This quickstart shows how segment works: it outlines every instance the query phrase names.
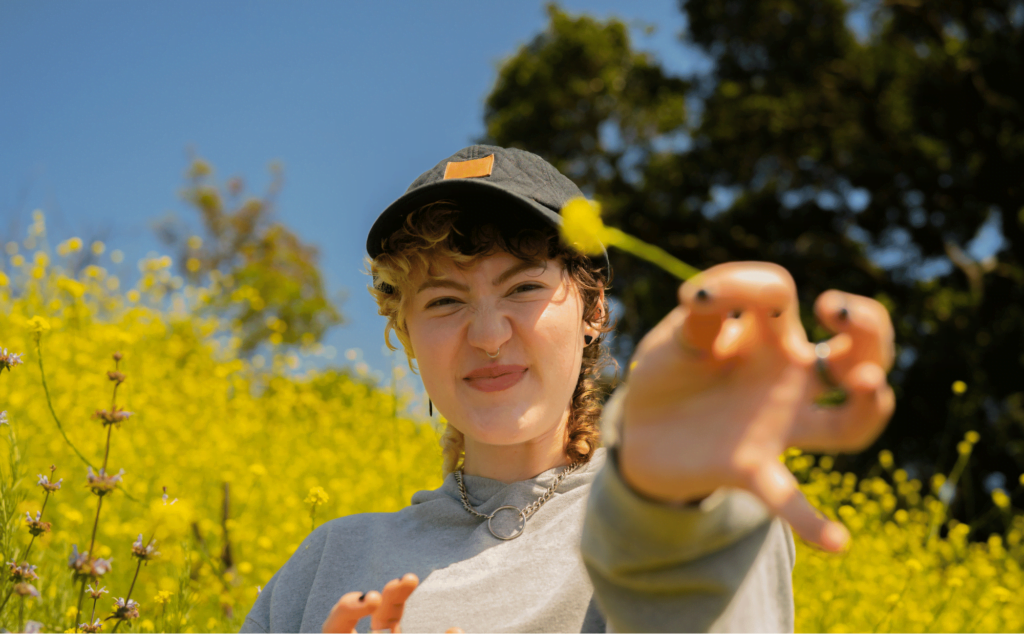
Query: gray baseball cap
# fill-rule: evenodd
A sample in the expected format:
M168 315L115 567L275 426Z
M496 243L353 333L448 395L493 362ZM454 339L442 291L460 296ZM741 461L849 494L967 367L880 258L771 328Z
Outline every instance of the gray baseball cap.
M462 149L419 176L408 188L404 194L385 209L371 227L366 244L371 259L384 252L384 245L389 236L401 226L407 214L436 200L453 200L462 208L479 214L521 212L534 219L540 219L556 227L562 224L561 207L572 198L584 196L573 182L540 156L523 150L486 145L474 145ZM611 272L606 248L595 262L604 268L606 277Z

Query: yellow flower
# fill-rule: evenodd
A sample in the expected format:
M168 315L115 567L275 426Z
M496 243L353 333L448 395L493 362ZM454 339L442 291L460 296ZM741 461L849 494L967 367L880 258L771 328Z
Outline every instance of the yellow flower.
M960 380L956 380L952 385L952 389L953 393L958 394L962 394L966 392L967 388L966 383Z
M37 341L41 335L49 331L51 328L49 321L45 318L40 316L35 316L27 321L27 325Z
M884 469L890 469L893 465L893 454L888 450L882 450L878 456L879 462Z
M322 487L315 487L310 489L309 494L303 501L306 504L311 504L315 506L321 506L329 500L329 497Z
M0 271L0 287L7 287L9 284L9 278L4 272Z
M1003 509L1009 508L1010 504L1010 497L1000 488L996 488L992 491L991 496L993 501L996 506Z
M83 243L81 239L77 237L72 237L74 238L69 239L67 243L68 250L71 252L75 252L79 251L82 247Z
M196 258L188 258L186 262L186 267L188 271L194 273L198 271L201 267L201 262Z
M600 217L600 207L598 203L579 197L570 200L562 208L561 212L563 219L560 231L565 243L573 246L582 253L589 255L600 255L603 251L603 245L607 240L606 235L607 231Z
M153 597L153 601L159 605L163 605L169 603L171 599L174 595L174 593L166 590L161 590Z
M977 431L968 431L965 435L965 440L972 444L976 444L980 440L980 436Z
M959 454L964 455L971 453L972 444L966 441L962 441L958 443L957 448Z
M193 235L188 239L187 243L189 248L193 250L197 250L201 248L203 241L201 237Z
M105 250L105 244L100 241L94 241L91 246L92 253L96 255L101 255Z

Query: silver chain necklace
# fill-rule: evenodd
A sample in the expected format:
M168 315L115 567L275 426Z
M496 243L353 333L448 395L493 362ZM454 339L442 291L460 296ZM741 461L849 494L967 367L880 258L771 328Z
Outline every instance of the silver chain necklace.
M499 507L489 515L482 514L473 509L469 502L467 493L462 478L462 469L456 470L454 474L459 487L461 499L464 507L470 514L488 520L488 528L494 537L504 540L511 540L522 534L525 529L526 522L553 494L563 479L583 465L583 462L577 462L570 465L557 476L553 484L534 502L526 508L521 510L517 506L507 505ZM498 512L504 510L515 511L522 520L522 524L511 536L501 536L496 533L492 524L493 519Z

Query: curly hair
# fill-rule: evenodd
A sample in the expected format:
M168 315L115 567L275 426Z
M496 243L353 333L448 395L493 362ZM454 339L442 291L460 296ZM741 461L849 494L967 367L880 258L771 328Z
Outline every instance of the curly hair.
M571 401L565 452L571 462L589 462L600 442L599 422L605 394L597 381L602 369L609 365L619 366L607 351L604 335L613 330L607 298L602 301L601 290L609 288L611 278L598 263L561 242L556 228L539 219L527 218L520 212L489 208L487 215L463 211L454 201L443 200L428 204L410 213L399 228L383 242L383 252L374 259L365 258L366 272L374 278L368 289L378 304L378 313L386 318L385 343L392 350L398 349L389 338L393 331L404 348L411 372L419 374L413 364L414 354L406 324L407 306L405 293L418 273L436 277L430 266L431 261L449 260L463 270L479 258L501 250L527 261L540 263L547 258L561 263L572 285L580 294L584 308L583 319L595 325L599 335L585 347L578 379ZM461 468L464 458L464 435L447 423L439 443L442 449L444 475Z

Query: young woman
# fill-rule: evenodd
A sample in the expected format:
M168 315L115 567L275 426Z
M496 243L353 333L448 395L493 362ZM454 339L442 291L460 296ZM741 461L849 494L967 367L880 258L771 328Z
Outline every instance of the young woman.
M790 527L809 543L838 552L850 538L844 528L816 513L778 457L791 445L810 451L858 451L879 436L895 405L885 376L893 361L893 332L887 311L871 299L829 290L816 301L816 316L837 335L817 347L808 341L799 318L795 284L783 268L762 262L727 263L708 270L679 287L679 305L640 341L623 382L602 409L596 382L610 325L605 291L612 279L605 255L590 259L559 241L560 207L581 191L543 159L526 151L472 145L425 172L377 219L368 238L372 292L386 321L385 340L393 330L447 426L442 439L445 480L440 489L416 492L409 507L391 514L363 514L337 518L318 527L264 587L241 631L579 631L793 631L791 572L796 556ZM818 407L814 399L838 384L849 394L842 407Z

